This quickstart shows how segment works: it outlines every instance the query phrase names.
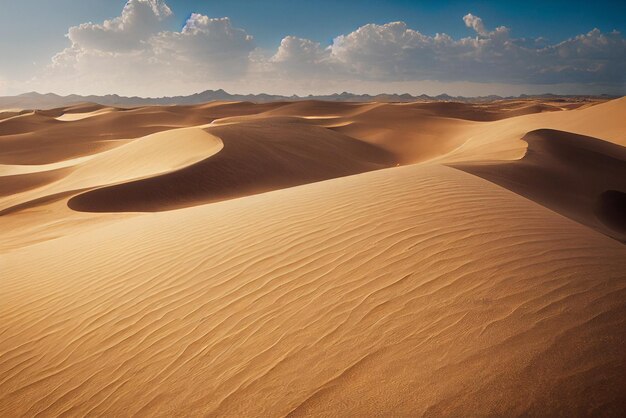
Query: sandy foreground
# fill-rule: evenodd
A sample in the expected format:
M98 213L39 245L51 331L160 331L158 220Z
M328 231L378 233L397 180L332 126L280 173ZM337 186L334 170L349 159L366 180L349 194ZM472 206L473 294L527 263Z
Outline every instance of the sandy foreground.
M192 106L159 106L125 109L88 104L43 111L13 109L0 112L0 416L360 416L621 415L626 409L626 97L602 103L506 101L477 105L453 103L411 103L407 104L306 102L256 104L218 102Z

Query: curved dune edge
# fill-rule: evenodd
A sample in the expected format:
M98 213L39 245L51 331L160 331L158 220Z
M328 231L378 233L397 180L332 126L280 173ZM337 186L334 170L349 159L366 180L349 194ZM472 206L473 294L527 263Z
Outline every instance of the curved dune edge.
M2 254L3 284L0 290L0 415L85 415L338 416L381 416L393 411L398 416L547 415L617 414L625 407L623 393L626 364L623 347L626 342L626 260L622 245L485 180L443 166L411 166L372 172L214 204L116 221L86 233Z
M94 155L87 155L85 156L49 164L33 165L6 165L0 164L0 177L31 174L48 172L62 169L71 168L91 159L94 158Z
M60 116L54 118L59 121L69 122L81 120L100 115L109 113L113 110L109 108L104 108L106 109L101 109L90 112L74 113L64 113Z
M433 159L432 162L443 164L459 164L471 162L504 160L509 161L522 159L526 155L527 143L522 139L528 132L540 129L551 129L571 132L577 134L600 138L604 141L611 142L617 145L626 146L626 131L623 126L623 115L626 111L626 97L573 110L523 115L495 121L466 124L461 130L453 133L456 139L461 145L447 153Z
M626 230L621 226L626 218L626 211L618 215L623 207L621 196L626 193L626 147L610 143L600 139L552 129L542 129L529 132L523 139L528 145L526 155L519 160L504 162L474 162L455 164L451 166L486 179L515 192L572 219L620 241L626 242Z
M0 110L0 122L8 121L9 120L20 116L25 115L33 114L33 111L28 110L16 109L6 109L4 110Z
M78 164L72 167L70 172L61 179L31 191L14 195L0 202L0 213L12 212L11 207L24 207L30 201L35 202L49 195L54 195L130 181L155 176L177 170L196 163L220 151L223 146L222 140L199 127L169 130L150 135L113 149L94 155L87 159L80 159Z
M7 165L35 165L50 164L95 154L115 147L127 142L155 133L179 128L199 126L209 123L216 117L231 114L239 109L243 112L255 112L251 106L231 106L223 104L217 104L211 107L158 106L132 109L121 109L100 113L91 117L67 122L54 119L64 114L85 113L84 110L103 111L101 106L90 107L86 106L39 111L10 120L0 121L0 163ZM262 106L255 110L260 111L266 108Z
M356 174L397 165L393 155L378 147L335 132L306 123L297 118L283 118L260 122L252 121L221 125L208 125L206 130L218 136L223 141L223 150L187 167L161 175L122 183L85 192L71 198L68 202L70 209L86 212L151 212L175 209L240 197L303 184Z

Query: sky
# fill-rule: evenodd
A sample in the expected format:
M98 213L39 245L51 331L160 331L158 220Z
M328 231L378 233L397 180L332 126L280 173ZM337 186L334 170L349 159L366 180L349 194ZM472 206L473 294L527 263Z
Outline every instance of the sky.
M511 95L550 92L564 94L626 94L626 1L518 1L316 0L128 0L0 0L0 96L30 91L87 94L114 94L152 96L187 94L220 87L232 93L323 94L346 91L368 93L454 94L471 96L492 94Z

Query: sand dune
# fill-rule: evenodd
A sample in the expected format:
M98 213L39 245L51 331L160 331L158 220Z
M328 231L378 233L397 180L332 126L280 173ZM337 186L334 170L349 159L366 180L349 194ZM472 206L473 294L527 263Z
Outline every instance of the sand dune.
M511 117L544 112L561 110L561 108L546 103L535 101L499 101L491 103L479 104L448 102L428 103L412 103L404 105L412 109L417 110L429 115L443 117L476 121L493 121Z
M406 104L305 102L256 105L248 102L124 109L85 104L43 111L22 111L0 119L0 416L620 416L626 409L626 174L625 98L602 103L506 101L485 104L421 103Z
M10 175L3 175L0 184L0 196L9 196L13 195L42 186L46 185L62 178L70 172L61 168L56 170L50 170L39 173L33 173Z
M108 212L158 211L231 198L378 169L395 165L393 156L376 147L337 133L291 119L272 119L267 123L240 123L233 125L211 127L206 130L222 139L224 145L222 150L213 156L182 169L159 176L90 191L72 198L68 203L70 208L83 211Z
M396 155L402 164L421 162L446 154L460 145L462 141L455 133L461 132L472 123L461 120L429 115L408 105L385 105L372 108L354 118L347 124L336 124L331 129L381 147Z
M623 128L622 116L626 110L626 98L622 98L599 104L570 111L562 111L524 115L487 123L475 123L467 125L454 136L454 140L462 144L452 151L437 158L436 162L447 163L475 161L516 160L523 158L526 152L527 143L521 139L529 132L538 129L555 129L593 137L624 146L626 145L626 132Z
M265 112L267 114L285 116L338 116L347 117L354 116L378 107L385 106L385 104L379 103L342 103L322 101L315 100L290 103L286 103L279 107Z
M0 120L7 120L7 119L22 115L26 113L31 113L27 110L19 109L0 109Z
M199 128L180 128L152 134L117 148L97 154L86 160L82 159L67 171L67 175L57 181L52 181L36 190L27 193L15 194L4 201L0 201L0 215L16 210L16 206L23 207L26 203L50 196L69 193L90 188L156 176L163 173L168 173L193 164L219 151L223 145L220 139Z
M305 186L257 196L114 223L97 231L4 254L2 350L2 410L23 414L173 415L200 414L229 415L374 414L392 410L400 414L517 414L531 411L583 413L593 404L596 412L616 412L623 404L624 363L626 268L623 246L493 185L450 168L411 166Z
M69 113L64 113L60 116L59 116L54 119L61 121L75 121L80 120L99 115L108 113L112 110L106 109L99 109L101 110L90 111L92 112Z
M70 121L57 120L65 114L65 108L37 112L16 117L3 121L0 125L0 164L45 164L78 157L106 150L140 137L169 129L195 126L209 123L216 118L232 114L239 107L241 112L245 112L246 107L251 110L249 105L217 103L210 106L183 107L173 106L163 106L133 109L112 109L91 116ZM85 106L77 108L73 107L70 115L85 114ZM261 111L268 106L261 106L257 111Z
M545 129L532 131L522 138L528 143L526 155L520 160L503 163L472 163L455 165L460 169L485 178L544 205L577 221L619 240L626 241L626 228L613 213L623 213L621 218L626 219L626 207L621 196L626 192L626 147L612 144L599 139L556 130Z

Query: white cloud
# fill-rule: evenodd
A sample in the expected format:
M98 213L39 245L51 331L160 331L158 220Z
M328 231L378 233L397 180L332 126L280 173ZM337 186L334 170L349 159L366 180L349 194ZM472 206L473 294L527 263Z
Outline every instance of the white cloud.
M78 45L82 48L104 51L118 52L137 49L142 47L142 42L160 30L164 28L164 21L172 15L170 8L161 0L129 0L124 7L120 16L110 20L106 20L101 24L85 23L69 28L68 37L73 45Z
M214 19L195 13L191 15L180 32L163 31L163 20L172 15L169 7L161 0L130 0L123 9L121 16L100 24L89 23L70 28L68 37L73 44L54 56L41 80L47 79L52 84L78 87L87 85L96 86L100 89L108 88L112 91L127 90L130 86L144 94L163 88L163 85L182 87L187 83L230 80L246 74L249 61L249 55L254 47L254 39L243 30L233 27L229 18Z
M589 32L551 46L547 46L536 51L530 64L537 68L527 79L532 82L552 82L563 80L585 83L610 82L626 84L626 41L620 33L616 31L604 34L596 28Z
M86 23L70 28L68 35L71 45L54 56L45 73L31 83L65 91L83 92L88 89L129 94L169 94L197 89L226 87L240 91L253 91L271 87L271 92L288 88L301 92L305 87L315 94L330 87L343 91L342 86L422 85L426 82L491 84L531 85L554 84L612 86L613 90L626 91L626 40L619 32L603 33L596 29L551 46L545 39L520 39L512 37L509 28L502 26L490 30L480 17L468 13L462 18L465 25L476 33L472 36L456 39L444 33L425 35L401 22L365 25L350 33L339 35L326 47L313 40L290 36L284 37L275 51L255 50L254 39L245 30L234 27L228 18L211 18L194 12L180 31L167 31L164 26L173 13L163 0L128 0L119 17L99 23Z
M322 73L327 74L340 69L338 68L331 58L330 48L322 48L319 43L306 39L300 38L293 36L288 36L283 38L275 54L270 58L269 62L273 65L272 70L277 70L283 74L290 76L296 74L299 76L308 76Z
M408 28L404 22L392 22L384 25L368 24L347 35L342 35L335 38L331 47L331 54L334 59L342 63L352 73L366 78L379 79L404 79L414 73L416 68L421 64L435 59L434 43L439 41L421 34L417 31ZM425 78L433 75L424 73ZM427 69L422 65L423 70Z
M278 63L287 63L292 62L310 64L316 64L328 58L328 51L321 48L320 44L310 40L296 37L294 36L288 36L283 38L275 55L272 57L272 61Z
M254 39L243 30L233 27L229 18L223 18L213 19L206 16L193 13L187 21L181 32L162 32L150 38L148 42L156 65L175 67L194 78L201 77L210 77L214 79L228 79L241 76L246 73L250 53L254 47Z
M469 13L463 17L466 26L473 29L480 35L486 35L487 33L484 26L483 22L481 18L473 15Z
M366 80L389 81L425 80L522 83L599 83L625 85L626 41L618 31L603 35L598 29L551 46L545 46L545 39L529 40L511 38L509 28L501 26L490 32L479 17L469 14L463 18L466 25L477 31L477 36L454 39L447 34L425 35L409 27L403 22L393 22L382 25L372 24L365 25L348 34L336 37L330 48L330 57L318 69L321 74L332 64L334 69L343 68L336 74L348 74L353 78ZM300 40L289 49L280 47L281 60L297 59L304 54L302 45L308 45L306 40ZM310 59L307 64L309 69L318 62Z

